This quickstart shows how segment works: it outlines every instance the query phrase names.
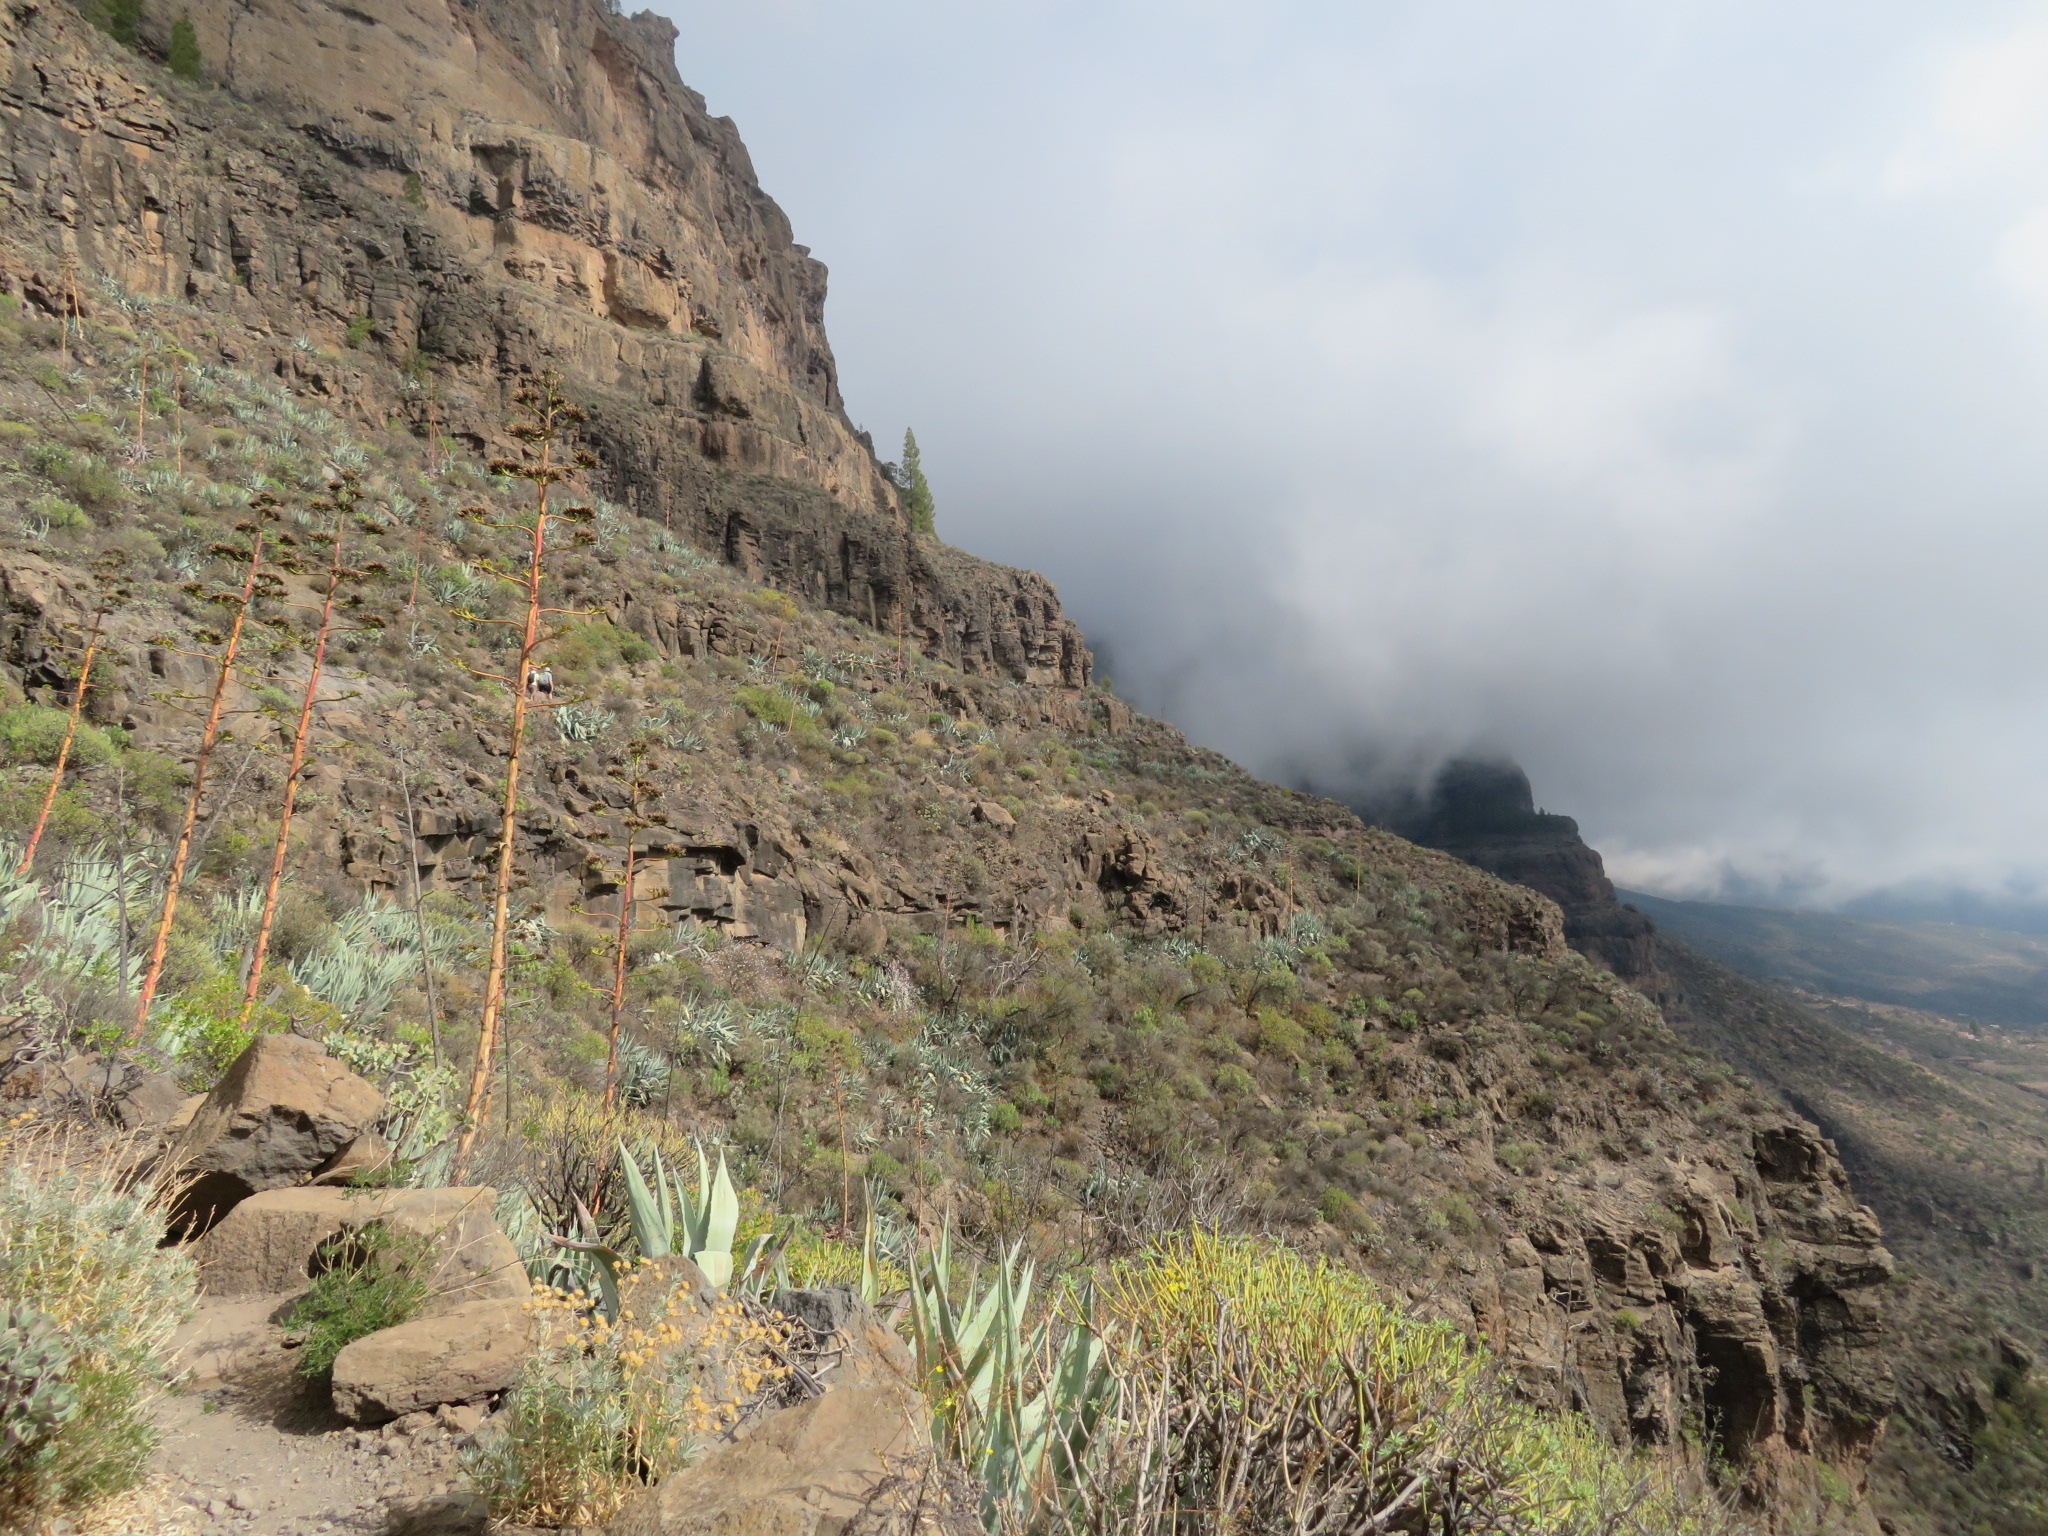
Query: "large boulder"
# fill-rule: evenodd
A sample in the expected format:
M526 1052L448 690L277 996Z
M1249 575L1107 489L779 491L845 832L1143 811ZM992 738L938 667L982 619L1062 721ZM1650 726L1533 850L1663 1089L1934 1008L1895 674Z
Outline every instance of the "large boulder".
M170 1179L184 1181L176 1212L180 1230L188 1234L206 1231L237 1204L256 1193L300 1184L371 1128L384 1107L380 1092L311 1042L288 1034L260 1036L235 1062L165 1151L165 1169Z
M608 1536L836 1536L861 1517L863 1529L900 1534L937 1530L949 1506L943 1490L925 1490L922 1482L935 1468L929 1433L929 1410L917 1389L913 1362L903 1345L850 1289L835 1287L823 1291L778 1293L771 1304L787 1319L808 1329L830 1363L813 1377L818 1394L737 1427L736 1437L631 1501L606 1529Z
M332 1376L334 1406L340 1414L359 1424L381 1423L413 1411L448 1404L474 1403L508 1389L531 1348L532 1322L525 1301L500 1296L464 1302L446 1311L374 1333L346 1345L335 1357Z
M769 1413L745 1439L717 1446L696 1463L632 1499L606 1529L608 1536L836 1536L864 1514L891 1513L892 1496L931 1462L924 1404L907 1382L865 1386L840 1386L802 1403ZM914 1530L921 1522L914 1516L881 1522L883 1529Z
M127 1057L110 1054L94 1054L75 1057L43 1069L39 1083L47 1112L74 1113L117 1122L126 1130L161 1129L177 1113L187 1096L172 1074L151 1072Z
M222 1299L277 1295L304 1288L314 1273L323 1245L349 1232L376 1225L428 1240L438 1251L425 1315L433 1315L479 1299L525 1299L530 1284L517 1252L494 1219L496 1192L488 1187L357 1191L326 1186L269 1190L242 1201L193 1245L201 1293Z

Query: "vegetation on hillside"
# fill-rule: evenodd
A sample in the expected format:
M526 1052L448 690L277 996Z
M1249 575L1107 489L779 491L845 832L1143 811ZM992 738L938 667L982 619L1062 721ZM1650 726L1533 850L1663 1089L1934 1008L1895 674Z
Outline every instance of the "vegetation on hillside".
M41 1134L16 1122L0 1138L0 1525L16 1531L108 1499L139 1482L157 1438L152 1407L170 1380L169 1336L190 1311L194 1294L191 1263L177 1250L163 1248L164 1219L147 1188L123 1189L116 1167L95 1158L89 1143Z
M61 772L50 742L68 670L59 659L27 666L34 696L0 699L0 832L21 838L54 785L49 829L29 870L0 883L0 1030L32 1056L121 1044L203 1088L259 1030L310 1034L386 1088L402 1177L444 1179L469 1106L470 1177L513 1192L505 1214L533 1266L584 1297L595 1282L547 1233L633 1252L625 1143L680 1154L693 1137L727 1149L750 1220L823 1268L872 1227L880 1263L913 1284L948 1223L965 1250L1026 1252L1058 1274L1118 1276L1136 1298L1196 1228L1259 1234L1291 1246L1216 1250L1260 1287L1288 1266L1418 1350L1487 1413L1402 1441L1430 1467L1493 1467L1456 1499L1626 1501L1640 1476L1583 1430L1511 1409L1489 1366L1409 1310L1414 1297L1469 1325L1457 1288L1516 1234L1612 1198L1649 1231L1680 1231L1682 1193L1669 1177L1615 1191L1621 1170L1680 1145L1741 1146L1778 1111L1671 1035L1649 1003L1578 957L1503 935L1531 906L1449 861L1364 829L1338 808L1261 783L1100 693L1064 698L953 670L880 633L761 585L597 495L553 546L518 469L424 448L403 423L349 419L225 366L149 362L203 354L204 315L98 287L84 320L0 315L0 563L43 591L58 632L75 571L118 552L131 585ZM623 878L622 838L764 847L865 889L864 921L780 947L731 935L737 913L682 919ZM278 555L276 582L249 581L266 528L280 545L350 563L348 625ZM1599 1307L1573 1326L1620 1349L1642 1319ZM531 664L552 673L544 720L518 725ZM200 795L191 793L217 681L226 703ZM543 1439L609 1378L532 1412ZM1693 1529L1670 1503L1662 1491L1637 1508L1644 1529ZM535 625L536 586L503 579L543 561L556 616ZM1492 1529L1629 1529L1502 1514ZM1156 1349L1140 1310L1099 1326ZM687 644L645 619L661 603L687 617ZM1346 1373L1337 1353L1303 1379L1312 1396ZM1118 1377L1133 1405L1161 1388L1141 1370ZM514 741L533 770L507 785Z
M2048 1531L2048 1418L2030 1374L2048 1343L2048 1309L2040 1300L2039 1266L2048 1246L2048 1051L2034 1034L1966 1024L1911 1010L1812 997L1797 999L1722 971L1667 940L1659 954L1691 1034L1785 1096L1835 1141L1860 1194L1875 1207L1903 1267L1889 1292L1900 1343L1898 1407L1873 1467L1873 1502L1898 1530L1937 1536L2039 1536Z

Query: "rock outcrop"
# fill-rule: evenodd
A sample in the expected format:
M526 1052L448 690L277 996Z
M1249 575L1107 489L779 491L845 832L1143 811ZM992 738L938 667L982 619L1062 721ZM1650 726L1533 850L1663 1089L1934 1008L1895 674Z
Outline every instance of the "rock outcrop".
M313 1043L290 1035L261 1035L231 1066L164 1153L167 1175L179 1183L179 1220L188 1230L203 1231L252 1194L302 1183L372 1127L384 1108L381 1093Z
M303 1288L317 1271L323 1248L334 1240L373 1226L413 1236L432 1246L438 1256L428 1276L428 1315L480 1298L523 1299L529 1290L524 1266L493 1217L497 1192L487 1187L381 1190L354 1190L317 1186L270 1190L240 1202L193 1246L201 1294L222 1299L280 1295Z
M1091 658L1043 576L993 565L910 534L867 440L846 420L822 323L825 275L758 184L731 121L711 116L675 73L672 24L649 13L625 19L594 0L372 0L330 8L276 0L200 0L187 9L218 92L179 87L55 5L18 4L0 18L0 220L47 257L0 273L0 285L49 313L104 303L89 275L104 272L136 293L186 298L235 322L217 360L274 374L298 393L360 420L405 419L484 458L504 446L501 427L519 379L554 368L590 413L585 439L601 460L597 484L615 501L758 577L894 634L969 673L1072 688L1088 683Z
M1639 1132L1648 1165L1620 1176L1649 1222L1616 1221L1631 1201L1563 1213L1513 1239L1499 1293L1508 1355L1538 1396L1570 1396L1640 1441L1667 1443L1679 1436L1691 1404L1716 1451L1750 1469L1782 1519L1823 1502L1802 1453L1862 1473L1895 1400L1883 1287L1895 1270L1877 1219L1852 1190L1838 1147L1805 1120L1788 1114L1754 1130L1746 1158L1692 1162ZM1404 834L1549 897L1560 907L1570 945L1637 988L1676 1030L1692 1033L1694 1005L1672 975L1675 949L1637 909L1624 905L1571 817L1537 811L1528 777L1517 765L1499 761L1453 761L1414 804L1369 808ZM1596 1343L1574 1324L1573 1313L1604 1308L1621 1325ZM1532 1308L1539 1295L1558 1305Z
M358 1424L380 1424L409 1413L442 1405L478 1403L509 1388L531 1348L531 1323L524 1299L489 1297L462 1303L365 1336L341 1348L333 1363L333 1405L342 1416Z
M780 1293L773 1299L777 1308L827 1348L826 1363L815 1379L816 1394L767 1412L692 1465L632 1500L606 1529L609 1536L824 1536L854 1528L901 1536L942 1529L938 1515L944 1501L922 1485L932 1468L929 1410L916 1384L914 1365L903 1345L848 1288ZM673 1284L672 1274L655 1273L642 1283L649 1292ZM699 1368L715 1381L723 1376L715 1351Z
M1573 817L1537 811L1530 781L1520 766L1500 760L1455 760L1443 767L1419 803L1392 808L1361 806L1360 814L1381 821L1403 835L1550 897L1564 913L1565 937L1572 946L1624 979L1642 978L1654 968L1654 924L1619 900L1598 853L1584 842Z
M1605 877L1578 859L1545 884L1525 825L1480 830L1559 905L1249 777L1086 684L1090 659L1047 584L908 535L866 447L841 414L816 311L823 281L753 182L735 138L675 81L664 24L576 0L298 10L281 0L199 0L191 13L218 90L181 86L55 7L26 2L0 16L0 284L42 316L176 298L157 312L199 353L357 424L400 421L488 456L518 380L553 367L588 408L599 490L639 517L633 558L684 561L655 525L828 611L792 608L720 570L593 569L574 592L652 650L640 667L719 698L723 753L675 751L664 791L640 804L610 743L537 753L516 832L536 917L617 913L619 848L633 837L642 917L689 918L743 943L718 963L818 947L883 958L973 920L998 936L1048 927L1113 932L1132 971L1178 948L1302 955L1275 974L1313 999L1314 1051L1267 1043L1252 992L1215 1002L1220 1069L1190 1056L1187 1092L1117 1069L1074 1078L1031 1134L1055 1167L1129 1172L1166 1127L1254 1169L1265 1207L1333 1250L1364 1252L1393 1272L1416 1257L1412 1295L1497 1343L1541 1402L1582 1406L1618 1434L1683 1455L1693 1425L1782 1489L1831 1465L1853 1478L1886 1396L1867 1300L1887 1261L1824 1143L1789 1114L1683 1100L1713 1074L1679 1053L1649 1009L1566 951L1569 936L1628 973L1632 935L1587 926ZM327 759L308 771L303 860L349 890L473 889L493 844L491 788L501 770L496 706L389 634L391 649L341 661L348 688L391 699L404 672L433 693L436 782L401 805L385 719L368 706L323 714ZM771 1411L748 1433L762 1460L715 1453L627 1515L633 1531L771 1507L789 1531L835 1529L892 1458L920 1451L917 1413L876 1345L876 1379ZM216 1164L205 1210L279 1211L280 1233L249 1241L266 1277L303 1275L327 1228L312 1190L246 1198L338 1167L375 1110L281 1116L212 1097L179 1144ZM465 1302L461 1359L436 1319L359 1343L336 1377L360 1416L508 1378L509 1296ZM90 593L57 558L11 548L0 562L0 664L28 698L59 698ZM160 633L175 603L117 633L127 670L98 702L148 750L189 755L191 722L149 695L206 682ZM870 713L832 723L895 738L889 764L848 747L802 755L739 700L743 679L810 696L813 648ZM664 726L638 682L631 727ZM411 445L370 430L400 477ZM898 959L862 985L908 988ZM461 637L423 621L418 639L455 649ZM435 558L468 558L424 524ZM1174 1015L1179 985L1137 1013ZM1348 889L1352 920L1320 928Z

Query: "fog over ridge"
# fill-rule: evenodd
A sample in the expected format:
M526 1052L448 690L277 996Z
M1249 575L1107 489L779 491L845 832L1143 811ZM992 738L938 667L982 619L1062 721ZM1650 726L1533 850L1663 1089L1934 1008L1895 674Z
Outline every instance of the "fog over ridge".
M1051 574L1131 699L1262 772L1344 789L1478 750L1520 760L1545 807L1574 815L1627 886L1831 903L1904 882L2026 894L2048 867L2048 619L2048 6L1915 4L1518 7L1490 0L1359 8L1316 0L1107 3L766 0L753 8L674 4L682 75L738 121L764 183L833 274L828 320L852 413L887 445L914 423L953 543Z

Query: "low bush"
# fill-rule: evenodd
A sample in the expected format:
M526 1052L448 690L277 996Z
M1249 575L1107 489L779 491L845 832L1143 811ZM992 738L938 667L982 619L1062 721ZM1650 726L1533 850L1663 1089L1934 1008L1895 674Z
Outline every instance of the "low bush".
M151 1407L170 1377L170 1335L191 1311L194 1290L191 1262L176 1250L160 1248L165 1223L147 1188L121 1190L112 1170L59 1140L0 1148L10 1163L0 1174L0 1529L19 1530L91 1504L135 1485L146 1469L157 1438Z
M691 1461L701 1441L727 1432L758 1403L778 1392L790 1372L782 1362L783 1335L757 1305L732 1296L699 1308L685 1268L644 1260L620 1284L624 1308L615 1326L584 1293L538 1285L531 1303L537 1342L501 1412L502 1432L472 1454L466 1471L498 1523L550 1526L602 1526L630 1495Z
M305 1335L293 1368L300 1376L316 1380L329 1379L338 1352L356 1340L414 1319L429 1297L428 1279L436 1255L431 1241L418 1235L372 1224L325 1244L320 1257L325 1266L290 1314L287 1325Z
M1166 1241L1140 1259L1113 1267L1104 1284L1098 1321L1116 1363L1117 1383L1089 1450L1047 1483L1021 1530L1129 1536L1245 1531L1423 1530L1506 1536L1730 1535L1751 1529L1709 1492L1684 1486L1651 1460L1613 1449L1585 1422L1520 1404L1484 1355L1448 1324L1418 1319L1361 1275L1256 1238L1227 1238L1198 1232Z
M65 709L36 705L24 705L0 711L0 758L11 764L54 765L69 724L69 713ZM81 720L73 738L67 766L76 770L102 766L113 758L115 747L105 731Z
M31 465L49 482L71 500L91 510L104 510L118 504L125 496L125 488L118 474L94 453L70 451L55 444L43 444L30 455Z

